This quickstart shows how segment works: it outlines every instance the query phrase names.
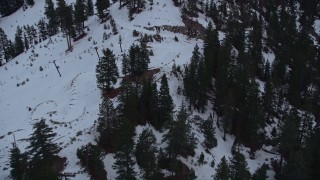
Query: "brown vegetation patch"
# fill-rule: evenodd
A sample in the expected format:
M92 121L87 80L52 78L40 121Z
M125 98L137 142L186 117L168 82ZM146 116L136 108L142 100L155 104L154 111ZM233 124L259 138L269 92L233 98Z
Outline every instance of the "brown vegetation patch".
M158 73L160 72L160 68L154 68L156 69L151 69L145 72L141 75L139 76L129 75L122 77L123 81L131 82L135 82L141 84L143 84L145 80L148 80L153 79L153 76ZM103 92L103 97L107 97L111 99L112 99L118 96L118 95L121 91L121 87L117 88L116 88L104 93Z
M85 33L83 33L73 39L74 43L75 42L79 40L82 39L88 35Z

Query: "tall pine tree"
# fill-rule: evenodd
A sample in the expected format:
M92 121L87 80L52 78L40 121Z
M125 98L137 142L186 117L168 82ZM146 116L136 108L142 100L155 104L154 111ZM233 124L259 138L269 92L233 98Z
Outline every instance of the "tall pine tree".
M117 82L117 78L119 75L116 63L115 54L114 56L113 52L108 48L104 50L103 51L104 56L100 58L98 63L96 67L96 73L98 89L99 87L103 92L107 92L113 89L112 86L114 84Z

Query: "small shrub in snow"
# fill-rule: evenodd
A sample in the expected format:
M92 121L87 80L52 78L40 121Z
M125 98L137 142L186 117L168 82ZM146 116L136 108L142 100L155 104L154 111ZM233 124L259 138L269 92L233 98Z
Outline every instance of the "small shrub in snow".
M179 41L176 35L174 38L174 39L177 43Z
M40 71L43 71L43 69L41 65L39 68Z
M133 31L133 37L138 37L140 33L138 31L134 30Z

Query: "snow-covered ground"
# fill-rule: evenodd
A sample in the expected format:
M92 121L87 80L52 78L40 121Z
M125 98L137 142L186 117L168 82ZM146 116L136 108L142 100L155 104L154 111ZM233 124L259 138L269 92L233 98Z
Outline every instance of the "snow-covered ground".
M119 4L114 4L110 7L110 11L116 23L119 35L112 35L108 40L103 40L103 32L110 34L111 30L104 30L104 24L101 24L96 16L91 17L84 24L89 27L88 35L80 41L74 43L73 52L66 52L67 46L66 40L61 33L42 42L17 57L0 68L0 179L6 179L10 173L9 162L9 151L12 146L14 133L19 148L23 151L27 144L25 140L32 132L32 124L43 117L58 135L56 141L63 148L59 155L67 158L68 163L64 172L73 173L81 171L81 167L77 164L76 149L89 142L93 142L96 137L95 130L99 104L101 100L101 95L96 83L95 69L98 59L94 47L98 48L100 55L103 48L110 48L119 57L117 61L119 72L121 72L120 47L118 43L120 34L123 42L122 48L127 51L132 43L138 43L137 38L132 36L133 29L153 36L156 32L143 28L163 25L184 26L179 9L173 5L172 0L154 0L153 8L147 3L146 10L139 14L134 16L134 20L130 22L128 16L126 7L119 10ZM193 48L197 44L202 48L202 40L189 39L185 36L161 30L160 35L165 39L160 43L156 41L148 44L152 49L155 55L151 57L150 67L157 67L161 68L158 78L164 73L168 74L174 62L182 66L188 62L192 54ZM227 141L223 141L221 131L217 128L216 133L219 145L207 154L201 144L204 138L194 125L193 130L196 134L198 142L195 156L180 160L194 169L198 179L210 179L216 170L210 166L212 159L218 164L222 156L231 157L231 147L235 138L227 136ZM24 10L20 9L9 17L0 18L0 27L5 31L9 38L13 40L15 32L17 26L30 25L37 23L40 18L44 17L44 0L35 0L35 6ZM177 108L186 100L182 97L177 95L177 88L182 85L182 81L172 76L168 76L172 96ZM265 161L275 157L260 151L256 153L256 159L249 159L249 155L243 150L246 155L251 173ZM112 168L114 160L112 154L107 154L104 161L108 175L108 179L113 179L117 176ZM209 163L202 165L197 165L198 158L202 151L205 155L205 160ZM81 172L73 179L90 179L87 173ZM153 130L157 137L159 146L166 146L161 143L162 134ZM62 77L59 77L54 65L53 60L59 67ZM211 112L210 107L208 112L200 114L205 120ZM272 54L265 54L266 59L273 61ZM136 130L139 134L144 127L138 126ZM219 32L221 41L225 33ZM205 26L205 20L198 20ZM176 35L180 41L173 41ZM67 0L70 4L76 0ZM44 71L39 71L41 66Z

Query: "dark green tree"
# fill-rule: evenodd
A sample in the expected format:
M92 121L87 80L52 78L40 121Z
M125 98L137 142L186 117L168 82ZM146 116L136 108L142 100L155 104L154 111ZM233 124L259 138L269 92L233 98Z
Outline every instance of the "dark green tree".
M301 149L300 134L300 126L301 120L296 109L292 109L288 115L286 116L284 120L281 124L280 130L281 132L279 136L278 142L279 142L277 149L281 156L280 163L281 166L283 163L283 159L287 159L295 152Z
M138 139L138 141L136 145L135 155L137 160L138 165L141 167L142 171L142 177L145 179L154 179L159 176L160 173L156 163L157 161L156 157L157 149L156 144L157 144L155 135L152 133L151 129L144 129L140 135Z
M94 8L92 0L87 0L86 9L86 15L87 17L95 15L94 14Z
M252 180L266 180L268 178L267 174L267 170L269 169L268 165L264 164L262 166L258 168L252 176Z
M100 148L97 146L90 143L89 144L82 146L83 147L77 149L77 156L80 161L81 165L88 171L91 176L92 179L104 179L108 178L106 176L107 174L104 168L103 160L104 156L104 155Z
M133 160L134 154L134 149L133 145L134 145L132 137L134 133L133 131L133 127L130 121L125 119L123 119L123 123L118 135L119 144L118 151L116 152L114 157L116 161L113 165L113 168L116 169L117 175L116 179L119 180L124 180L122 179L131 180L135 180L136 178L135 179L136 172L134 171L134 167L135 161Z
M98 17L101 19L103 19L105 16L105 12L103 12L107 10L108 7L109 9L110 4L109 0L97 0L95 5L97 10Z
M22 39L22 29L18 26L16 31L15 38L15 54L16 56L22 53L22 51L23 53L25 48L24 43Z
M98 63L96 67L96 72L97 82L98 88L99 88L104 92L108 92L113 89L112 86L114 84L117 82L117 79L119 75L116 63L115 55L113 53L108 47L107 49L103 50L103 54L104 56L100 58Z
M253 75L255 75L259 77L263 77L263 73L262 75L263 70L264 60L262 55L262 51L263 45L262 47L263 35L263 30L261 16L258 20L258 17L254 16L252 21L253 27L253 28L249 35L249 41L248 45L249 53L250 66L252 70Z
M161 83L159 92L158 103L158 120L154 125L156 129L160 130L163 126L166 123L170 122L172 119L173 108L174 108L172 97L171 98L169 87L167 78L165 74L161 77Z
M118 119L117 116L116 110L114 109L112 101L108 98L103 98L102 102L99 107L98 124L97 131L99 134L99 145L100 145L105 148L106 151L110 151L114 150L116 142L115 139L116 134L119 129L121 124Z
M229 180L231 176L231 174L229 166L227 159L226 159L224 155L221 159L221 160L216 169L216 174L214 176L214 180Z
M2 28L0 28L0 60L2 60L2 62L0 62L0 66L1 65L5 63L11 59L12 58L10 54L9 50L13 48L9 46L13 46L12 45L9 39L8 39L6 34Z
M248 166L245 158L244 155L239 152L235 152L230 160L230 178L232 179L236 179L249 180L251 179L251 175L249 169L248 171Z
M129 73L134 76L139 76L143 74L144 72L148 70L148 66L150 62L149 53L150 52L146 49L146 45L142 43L141 46L132 44L130 47L128 57L128 61L126 64L123 59L123 64L127 65L122 67L126 69L123 69L123 72Z
M192 55L190 64L188 66L185 70L184 85L187 98L188 99L190 103L190 107L193 106L198 110L200 110L204 111L205 107L207 103L207 90L210 84L210 78L208 73L207 72L207 68L205 68L205 63L199 49L198 45L196 45L193 51L193 55Z
M209 149L213 148L217 146L217 139L215 137L215 130L214 126L213 117L211 114L206 121L203 121L201 128L205 138L204 142L205 146Z
M85 9L86 7L84 3L85 3L84 0L77 0L74 6L74 22L77 30L78 36L83 31L84 27L84 21L86 21L87 20L86 9Z
M153 82L150 80L145 80L142 86L142 90L139 100L140 98L140 103L141 109L140 107L141 113L141 118L146 122L148 121L155 127L161 118L158 116L159 112L159 94L157 88L157 84Z
M46 124L45 119L41 119L40 121L36 122L33 126L34 132L30 136L30 138L28 138L29 144L26 149L28 150L27 153L30 157L29 167L31 174L32 179L58 179L58 173L53 167L53 162L58 156L56 155L60 152L61 148L56 144L53 141L57 134L53 132L53 129Z
M11 167L10 175L13 180L16 180L27 179L27 158L26 154L22 153L21 152L19 148L15 145L13 145L13 147L10 151L10 169Z
M119 96L119 103L117 109L118 113L121 118L130 119L131 121L132 122L137 123L141 122L139 104L139 100L141 88L136 84L134 83L122 81L121 88L122 90ZM145 122L141 123L139 124L145 124L143 123Z
M58 16L58 21L62 30L66 35L68 50L71 50L72 46L72 37L75 37L74 22L73 11L73 7L66 4L65 0L57 0L57 5L56 12Z
M55 10L54 5L52 1L53 0L46 0L45 10L44 14L45 14L48 20L48 34L51 36L56 34L58 30L58 19L57 12Z
M206 67L207 72L209 72L210 77L212 76L216 77L217 64L217 60L219 52L220 46L220 42L218 37L218 33L216 29L213 29L211 21L210 21L207 28L206 29L205 33L204 46L204 59Z
M168 133L164 135L163 141L168 143L166 150L168 154L170 160L175 161L178 155L180 155L185 156L193 153L195 148L195 139L194 135L191 131L191 126L189 120L188 121L189 116L184 106L182 106L179 111L175 120L170 123L169 127L169 131Z

